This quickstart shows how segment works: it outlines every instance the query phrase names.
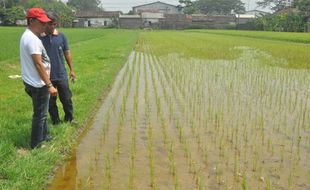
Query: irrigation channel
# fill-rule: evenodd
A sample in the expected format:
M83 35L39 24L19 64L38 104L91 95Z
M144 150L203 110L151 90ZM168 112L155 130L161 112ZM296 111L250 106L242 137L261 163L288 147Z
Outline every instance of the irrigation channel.
M284 62L280 59L273 59L266 53L244 47L236 47L243 52L239 58L234 60L201 60L193 58L185 58L175 54L156 56L145 41L139 41L140 48L132 52L127 62L119 73L111 90L93 122L92 126L82 139L70 161L60 169L49 189L162 189L182 189L186 190L199 189L300 189L310 189L310 117L310 105L309 96L310 72L305 70L284 69L260 63L258 57L264 56L272 62Z

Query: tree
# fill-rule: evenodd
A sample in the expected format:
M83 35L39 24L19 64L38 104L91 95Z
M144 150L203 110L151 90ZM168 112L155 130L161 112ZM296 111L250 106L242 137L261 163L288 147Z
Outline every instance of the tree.
M13 8L11 7L16 6L20 4L20 0L0 0L2 4L2 6L4 9Z
M195 1L187 0L179 0L179 2L184 8L183 7L183 12L189 14L197 13L208 14L215 14L226 15L231 14L232 10L236 13L243 13L245 10L244 3L240 0L199 0Z
M309 22L310 20L310 0L295 0L293 4L293 6L297 8L301 13L300 14L302 15L305 28L306 31L308 31L310 26Z
M59 17L59 21L58 21L61 26L71 26L74 18L73 15L73 8L65 4L61 1L55 0L26 0L28 1L22 0L25 2L24 5L25 8L28 9L32 7L41 7L47 11L52 11L56 13Z
M226 15L231 14L232 10L233 11L236 13L243 13L245 10L244 3L240 0L200 0L196 1L198 9L199 9L201 13L208 14L217 14Z
M296 0L293 2L293 6L297 8L297 9L301 11L302 14L308 17L310 16L310 0Z
M15 25L17 20L21 20L25 18L24 10L23 7L19 6L13 6L13 7L5 9L1 9L0 13L1 17L1 21L2 21L4 25Z
M284 9L288 7L289 6L290 6L287 1L288 0L260 0L262 1L258 1L257 4L260 7L265 8L267 7L271 9L272 10L276 11L276 12Z
M192 0L179 0L179 2L183 8L183 12L186 14L191 14L198 13L199 11L198 6L197 8L197 3L195 2L190 1Z
M8 25L14 25L16 22L16 20L21 20L25 18L25 13L29 8L34 7L41 7L45 9L46 11L51 10L58 14L60 18L59 17L59 22L61 26L71 26L74 18L73 15L73 8L65 4L61 1L57 0L0 0L4 3L3 6L0 6L0 16L1 24Z
M51 2L42 6L46 11L52 11L56 13L59 17L59 21L58 21L61 26L72 26L72 22L74 18L73 13L73 9L69 6L65 4L60 1L55 1Z
M88 11L95 11L100 10L99 6L100 2L100 0L69 0L67 4L73 7L74 7L79 10Z

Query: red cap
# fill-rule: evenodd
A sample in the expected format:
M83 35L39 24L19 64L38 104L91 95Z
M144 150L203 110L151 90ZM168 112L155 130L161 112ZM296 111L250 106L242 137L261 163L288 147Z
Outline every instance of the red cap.
M49 22L51 21L47 16L45 12L42 8L30 8L27 13L27 14L26 18L35 18L42 22Z

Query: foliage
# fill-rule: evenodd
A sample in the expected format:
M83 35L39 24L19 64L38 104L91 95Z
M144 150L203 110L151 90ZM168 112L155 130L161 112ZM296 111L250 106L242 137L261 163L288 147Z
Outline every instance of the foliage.
M198 6L197 8L197 3L195 2L190 1L192 0L179 0L179 2L183 7L183 12L186 14L191 14L198 13L199 11Z
M100 4L100 0L69 0L67 4L73 7L74 7L79 10L86 11L93 11L100 10L99 6Z
M190 14L197 13L208 14L212 14L227 15L232 13L232 11L236 13L241 13L245 11L244 3L240 0L199 0L195 1L185 0L180 0L179 2L184 5L184 13Z
M5 8L11 8L15 6L19 5L19 4L21 0L2 0L1 3L3 4L3 8L7 9Z
M257 4L260 7L266 8L267 7L271 8L271 10L278 11L285 9L288 6L287 1L288 0L260 0L262 1L258 1Z
M302 32L304 29L304 24L303 19L301 15L297 13L277 13L275 14L262 17L261 17L255 20L255 23L257 27L257 29L267 31L275 31L294 32Z
M293 32L300 32L304 30L303 20L301 16L299 14L295 13L278 13L268 16L266 16L259 18L255 21L258 29L264 30L267 31L274 31Z
M256 3L261 7L269 7L276 12L272 13L274 14L264 16L256 19L253 23L249 23L248 26L256 26L254 27L256 30L273 31L296 32L307 31L309 18L310 14L310 0L295 0L292 4L288 4L286 0L263 0ZM294 7L296 9L290 9Z
M0 19L4 25L14 25L16 21L20 19L21 20L25 18L25 14L26 10L32 7L41 7L45 9L46 10L51 10L57 13L60 17L60 21L59 21L61 26L71 26L72 21L74 17L73 16L72 8L61 1L53 0L33 0L25 1L19 0L15 0L13 1L7 1L11 3L6 4L6 8L0 8Z
M60 1L53 1L53 2L46 4L42 6L45 10L51 10L56 13L59 17L59 22L61 26L71 26L72 24L73 18L74 20L73 12L71 7L66 5Z
M303 15L309 18L310 14L310 0L294 0L293 5L295 7L299 9L297 10L300 10L302 14Z
M37 7L41 7L45 9L45 10L49 10L53 11L58 14L60 18L59 21L60 25L63 26L71 26L72 22L74 18L73 16L73 12L71 7L65 4L61 1L53 0L45 0L45 2L44 2L40 0L29 0L25 6L26 8Z
M300 12L300 14L301 14L303 18L305 31L309 31L310 27L310 0L296 0L293 2L293 6L297 8Z
M201 13L206 14L215 14L226 15L231 14L232 10L233 11L236 13L241 13L245 11L244 3L240 0L199 0L197 1L196 2L198 7Z
M15 25L17 20L20 20L25 18L24 10L23 7L19 6L13 6L13 7L6 9L0 9L0 18L3 23L3 24L8 25Z

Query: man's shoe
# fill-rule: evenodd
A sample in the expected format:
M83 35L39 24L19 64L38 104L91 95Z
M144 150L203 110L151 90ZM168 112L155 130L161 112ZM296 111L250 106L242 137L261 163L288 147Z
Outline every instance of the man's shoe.
M59 120L52 120L52 124L54 125L58 125L62 122Z
M70 121L70 124L73 125L78 125L78 122L77 121L73 119L73 120Z
M74 119L70 120L66 120L65 118L65 122L67 122L71 124L72 125L78 125L78 122Z
M49 135L47 135L44 139L44 141L50 142L49 141L53 140L53 137Z

